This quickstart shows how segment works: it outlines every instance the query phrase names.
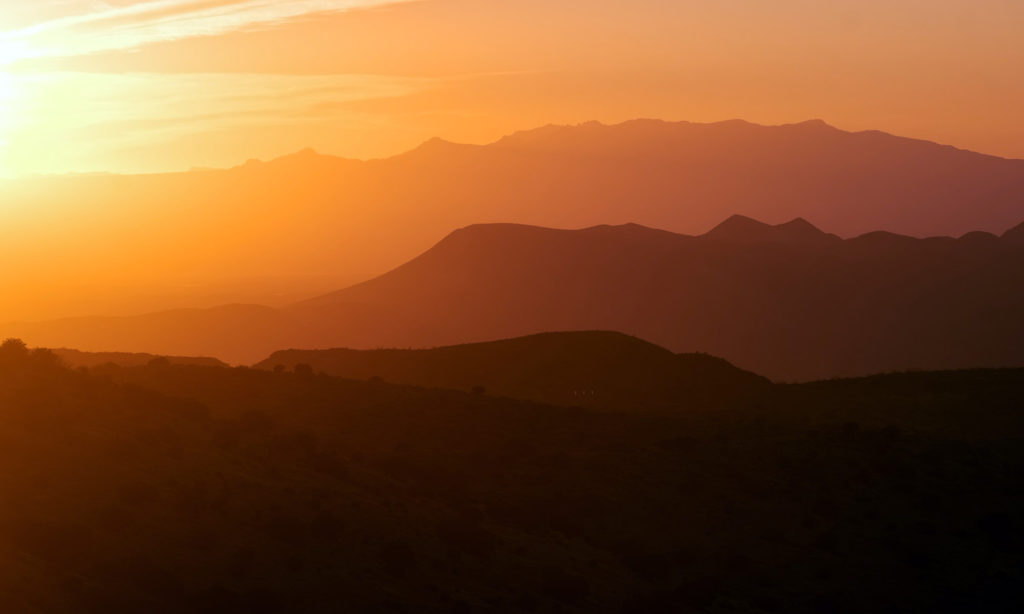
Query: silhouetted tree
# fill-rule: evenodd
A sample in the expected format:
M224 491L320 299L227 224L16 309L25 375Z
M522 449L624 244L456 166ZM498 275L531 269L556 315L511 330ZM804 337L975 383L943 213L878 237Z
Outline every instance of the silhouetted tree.
M25 361L29 353L26 345L21 339L9 338L0 345L0 364L8 364Z
M63 361L56 353L49 349L43 348L37 348L30 353L30 360L34 367L39 368L54 368L63 366Z

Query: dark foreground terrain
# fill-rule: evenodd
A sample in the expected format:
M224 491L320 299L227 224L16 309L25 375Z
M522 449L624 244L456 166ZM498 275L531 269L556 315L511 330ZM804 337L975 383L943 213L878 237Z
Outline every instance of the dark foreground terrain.
M159 360L145 366L66 369L55 355L8 341L0 352L0 612L809 612L1017 612L1024 583L1024 369L913 373L795 385L768 385L752 399L655 411L612 411L550 406L463 391L419 388L300 372L178 365Z

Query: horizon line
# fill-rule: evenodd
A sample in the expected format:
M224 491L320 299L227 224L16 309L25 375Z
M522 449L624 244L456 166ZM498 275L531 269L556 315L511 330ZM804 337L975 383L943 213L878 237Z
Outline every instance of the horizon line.
M410 148L400 150L385 156L361 158L320 151L313 147L305 147L267 159L252 157L232 166L220 167L193 166L186 168L133 172L103 171L72 171L48 173L28 173L9 175L0 174L0 182L52 178L70 178L96 176L131 176L135 177L173 175L201 172L225 172L241 168L253 163L268 164L298 155L310 153L320 157L355 162L371 162L384 161L415 152L431 143L439 142L464 147L486 147L496 145L509 138L546 129L576 129L588 126L599 126L605 128L615 128L639 122L653 122L672 125L684 124L708 126L737 123L764 128L781 128L815 124L848 134L859 134L876 133L899 139L921 142L982 156L1003 160L1024 162L1024 158L1012 158L983 152L929 139L901 135L878 129L850 130L838 127L821 118L814 118L800 121L772 124L736 118L704 122L685 120L671 120L653 117L637 117L627 120L607 122L599 120L587 120L575 123L550 123L508 132L494 140L478 143L453 141L440 136L433 136Z

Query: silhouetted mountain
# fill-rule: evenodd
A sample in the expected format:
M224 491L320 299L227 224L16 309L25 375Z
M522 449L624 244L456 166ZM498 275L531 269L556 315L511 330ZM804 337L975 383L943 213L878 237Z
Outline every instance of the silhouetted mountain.
M1005 241L1020 244L1024 244L1024 223L1023 223L1007 231L1001 236Z
M705 237L722 241L753 244L762 243L817 244L826 244L841 240L835 235L825 233L802 218L798 218L786 223L772 226L741 215L734 215L707 233Z
M527 131L485 146L455 144L437 139L401 156L364 162L321 155L309 150L268 162L253 162L230 170L143 176L69 177L7 182L0 186L0 201L18 203L12 211L47 211L47 216L8 216L0 226L0 259L34 264L4 273L5 296L38 295L45 287L55 295L35 304L36 311L59 299L73 309L75 292L91 298L96 289L80 287L82 278L121 287L171 278L185 284L268 276L380 274L419 254L452 229L475 223L508 222L567 228L633 222L678 232L699 233L735 213L778 224L799 216L845 237L878 230L915 235L959 235L974 230L1000 232L1024 218L1024 161L1002 159L878 132L845 132L818 121L779 126L761 126L740 121L701 124L637 120L609 127L596 123ZM0 296L0 321L38 317L20 301ZM60 229L48 221L61 218Z
M347 305L360 304L390 314L392 325L378 331L378 345L423 346L520 335L546 330L599 329L623 331L676 351L704 351L771 378L795 379L864 374L887 370L1024 365L1024 270L1024 249L1011 238L979 237L917 239L875 232L843 242L799 221L774 228L735 217L705 236L690 237L632 226L565 231L509 225L472 226L455 232L422 256L384 276L299 306L295 310L344 312ZM363 327L359 341L373 335Z
M567 406L661 409L707 403L711 398L716 403L762 391L767 382L764 378L735 368L722 359L700 354L677 355L657 346L619 333L595 332L548 333L507 340L420 350L354 350L348 349L279 351L255 367L265 369L288 368L305 365L318 372L354 379L380 378L391 383L464 390Z
M892 370L1016 366L1024 362L1024 243L987 234L919 239L878 231L847 240L833 238L800 221L775 227L734 219L710 233L694 237L633 225L596 227L573 231L504 224L470 226L453 232L427 252L387 274L343 290L279 310L249 306L170 312L130 318L92 318L0 326L0 335L21 336L34 345L179 355L206 355L237 363L253 363L282 348L424 348L517 337L550 331L615 330L679 352L704 352L777 380L859 375Z
M123 367L131 367L165 363L171 365L218 367L227 367L226 363L214 358L200 357L165 356L143 353L108 352L85 352L77 350L64 348L56 348L51 350L67 366L73 368L101 366L111 364Z
M563 408L460 392L253 369L149 366L64 370L47 355L7 342L0 346L0 537L0 609L10 613L205 612L243 614L356 612L639 613L676 611L755 613L1017 612L1022 597L1024 532L1024 370L919 373L789 386L771 385L749 404L656 414Z

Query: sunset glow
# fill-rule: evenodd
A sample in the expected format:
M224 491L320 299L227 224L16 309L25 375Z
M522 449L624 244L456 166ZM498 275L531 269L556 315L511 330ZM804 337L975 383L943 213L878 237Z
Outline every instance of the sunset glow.
M17 125L18 117L15 105L18 88L15 77L4 71L0 65L0 178L6 176L5 167L2 161L11 134Z
M1024 102L1024 85L1016 75L1024 58L1019 36L1024 10L1020 2L975 3L968 0L806 3L801 1L713 3L667 2L637 4L620 0L498 2L493 0L46 0L5 6L0 22L0 97L4 145L0 167L10 174L98 171L131 172L231 166L250 158L269 158L307 147L347 157L370 158L397 154L435 136L461 142L487 143L516 130L552 123L617 122L639 117L699 121L742 118L763 123L784 123L819 117L845 129L879 129L1009 157L1024 157L1024 129L1016 117Z
M751 614L1019 612L1024 594L1024 0L0 0L0 614L153 613L283 614L366 613L609 614L678 612Z

